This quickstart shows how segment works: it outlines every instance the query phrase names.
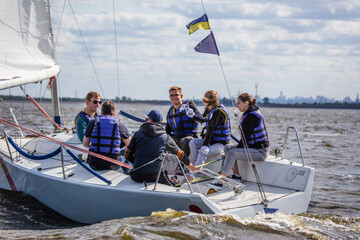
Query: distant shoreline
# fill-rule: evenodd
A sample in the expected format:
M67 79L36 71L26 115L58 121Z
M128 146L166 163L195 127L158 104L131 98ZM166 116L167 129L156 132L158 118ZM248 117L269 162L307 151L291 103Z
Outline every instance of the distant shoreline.
M360 110L360 104L352 103L311 103L313 104L305 103L288 104L266 103L257 103L258 107L273 108L303 108L326 109L355 109ZM148 104L167 105L171 105L170 100L141 100L121 99L119 103L138 104ZM4 100L19 101L26 101L28 98L21 96L16 96L0 95L0 98ZM61 99L62 102L84 102L86 99L74 98L70 98L66 97ZM226 106L232 106L232 105L229 99L224 98L219 101ZM200 105L203 103L199 100L192 100L196 105ZM48 98L44 98L40 101L46 102L50 102L52 100ZM111 99L114 103L119 102L119 99ZM39 98L33 98L39 102L40 100Z

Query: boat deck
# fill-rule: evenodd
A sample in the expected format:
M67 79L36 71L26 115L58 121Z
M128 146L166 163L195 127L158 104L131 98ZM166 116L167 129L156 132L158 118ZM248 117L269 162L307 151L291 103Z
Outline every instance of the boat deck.
M230 208L237 208L259 203L262 201L258 192L258 187L256 183L236 180L235 182L243 185L243 192L237 194L226 184L221 188L219 188L210 184L212 180L210 179L202 182L191 184L193 191L204 195L219 208L223 210ZM121 169L116 171L112 170L107 170L97 171L101 176L111 181L110 185L102 181L98 178L90 173L74 161L69 159L64 162L65 176L67 181L77 182L80 184L95 184L101 186L109 186L124 189L145 190L145 187L143 183L136 183L130 179L128 175L123 174ZM16 164L31 171L36 170L41 173L50 177L60 178L64 178L60 159L42 160L29 160L19 156L13 156ZM295 190L262 184L267 198L270 201L277 199L296 192ZM176 191L186 193L190 193L189 188L185 182L180 189L173 188L162 184L158 184L156 190L159 191ZM154 183L147 183L147 190L153 190L154 186ZM208 190L213 191L214 192L208 195Z
M192 186L193 191L203 194L205 196L220 209L223 211L225 211L229 209L246 207L252 205L261 204L262 200L259 192L257 183L252 182L235 180L237 183L242 185L243 191L240 193L235 193L231 187L225 184L221 187L217 187L211 184L213 178L199 183L193 183ZM297 190L263 184L262 185L264 191L268 201L272 201L298 192ZM188 190L188 186L184 183L181 188Z
M64 173L62 169L61 153L51 159L41 160L31 160L21 156L10 145L10 149L12 153L13 163L19 166L25 171L33 172L44 177L60 179L65 183L69 183L79 185L90 185L96 188L101 188L105 190L109 188L116 191L138 192L146 191L150 194L165 194L188 195L192 193L186 182L180 187L174 187L158 183L155 190L155 183L137 183L131 180L129 176L123 173L121 168L117 170L109 170L95 171L101 176L111 181L111 184L106 183L88 171L75 161L64 151ZM243 190L236 194L231 187L226 184L219 188L210 184L212 179L200 182L191 184L191 188L196 196L203 195L203 199L218 209L216 212L220 211L224 212L233 213L241 209L245 210L250 207L254 210L247 215L252 216L262 209L262 199L259 193L257 184L253 181L241 181L235 180L233 181L241 185ZM295 188L292 189L276 185L268 181L267 184L262 184L266 197L269 202L285 198L291 198L303 193ZM42 149L42 142L36 143L30 139L21 139L23 149L32 148L28 145L36 145L37 154L41 155L46 153L45 149ZM5 141L0 141L0 152L5 158L10 159L8 148ZM55 144L51 147L48 143L45 148L49 152L53 151L59 146ZM180 181L184 179L183 175L178 177ZM279 171L286 172L282 169L277 167ZM80 147L81 143L73 145ZM79 154L75 151L74 154Z

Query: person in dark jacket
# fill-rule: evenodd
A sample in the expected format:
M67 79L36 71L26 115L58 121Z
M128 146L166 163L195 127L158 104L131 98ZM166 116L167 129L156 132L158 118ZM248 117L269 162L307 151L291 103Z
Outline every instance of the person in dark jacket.
M265 124L265 120L263 115L256 104L256 99L247 93L242 93L238 98L237 106L241 113L243 111L242 117L240 121L239 128L241 139L239 143L226 145L224 149L226 156L221 172L221 175L225 176L229 176L232 170L233 174L230 178L237 179L241 179L236 162L237 160L246 161L265 161L270 152L268 135ZM222 181L214 180L213 185L223 186L221 182ZM251 159L248 159L250 155Z
M193 139L198 137L198 122L202 123L203 119L202 115L197 108L195 104L191 101L183 101L183 96L181 87L176 86L172 86L169 90L169 96L170 100L173 105L170 107L166 117L167 122L166 127L166 133L172 137L180 148L188 155L190 154L189 142Z
M140 128L133 136L125 152L125 158L133 164L133 168L130 172L131 179L137 182L155 182L157 178L161 165L163 154L167 152L174 154L186 165L192 170L194 170L193 166L190 162L186 154L179 148L171 137L167 135L165 130L160 124L163 119L162 114L156 110L152 110L147 116L146 123L142 124ZM160 175L159 183L170 185L172 184L167 175L167 171L163 168Z
M229 143L231 134L230 127L230 120L227 112L224 106L219 103L218 96L217 92L213 90L208 90L203 97L203 101L206 105L205 112L204 110L203 116L205 120L206 128L205 139L194 139L190 141L190 147L191 151L190 158L191 162L195 162L195 167L204 164L208 157L223 152L224 146Z
M90 121L85 133L83 141L83 146L90 148L90 151L112 158L116 160L120 160L120 155L121 151L120 146L122 141L126 147L129 143L131 138L128 130L119 120L115 118L115 104L110 101L102 103L101 116L96 116L94 120ZM108 162L105 160L89 155L88 160L89 166L93 169L97 170L116 169L118 165Z

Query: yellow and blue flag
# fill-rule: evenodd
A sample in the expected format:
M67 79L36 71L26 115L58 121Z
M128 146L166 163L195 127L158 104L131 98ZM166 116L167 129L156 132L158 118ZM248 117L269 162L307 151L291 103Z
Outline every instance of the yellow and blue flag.
M193 33L194 32L199 29L203 29L205 30L210 29L210 27L207 15L205 13L204 15L194 20L185 26L189 29L189 35Z

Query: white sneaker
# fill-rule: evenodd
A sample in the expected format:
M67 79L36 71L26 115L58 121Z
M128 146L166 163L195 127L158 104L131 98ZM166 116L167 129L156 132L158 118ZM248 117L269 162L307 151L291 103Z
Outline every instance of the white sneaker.
M223 185L223 183L217 179L213 180L210 184L218 187L222 187Z

